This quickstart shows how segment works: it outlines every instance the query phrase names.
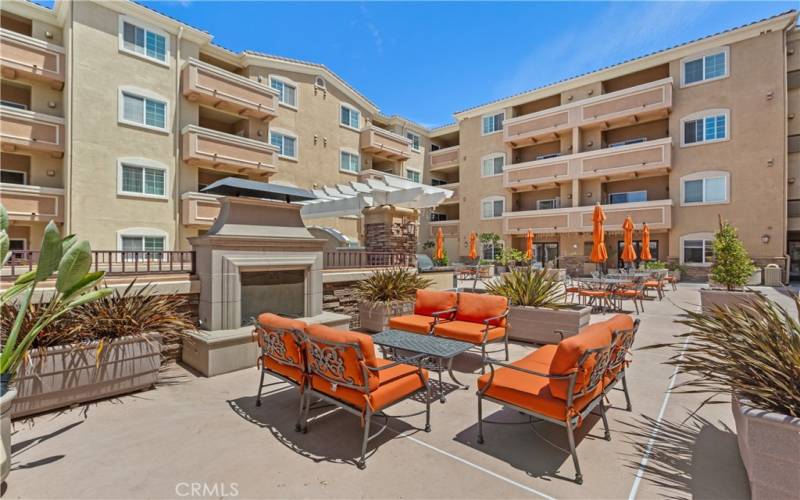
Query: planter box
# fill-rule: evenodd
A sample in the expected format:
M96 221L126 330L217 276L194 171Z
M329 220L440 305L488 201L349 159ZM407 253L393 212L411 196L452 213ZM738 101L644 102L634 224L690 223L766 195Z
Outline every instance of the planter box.
M759 293L754 291L730 291L719 289L704 288L700 290L701 305L702 311L707 311L716 306L721 306L734 307L738 305L743 304L759 296Z
M15 418L43 412L54 409L128 393L152 387L157 383L161 364L161 336L155 334L142 337L127 337L118 339L104 347L98 365L96 359L97 341L80 347L60 346L48 348L42 351L30 350L30 362L21 367L14 380L17 396L13 403L11 417Z
M509 334L510 339L540 344L557 344L562 338L556 331L565 331L565 338L575 335L590 322L591 307L583 306L569 306L562 309L554 309L533 307L511 306L508 323L510 327Z
M734 397L732 403L734 418L736 425L739 449L750 483L751 495L754 500L778 498L800 500L800 419L781 414L758 409L750 406L748 401L738 399Z
M392 302L387 304L381 303L377 303L361 302L359 306L360 327L365 330L371 332L379 332L388 328L388 322L391 317L412 314L414 307L414 302Z

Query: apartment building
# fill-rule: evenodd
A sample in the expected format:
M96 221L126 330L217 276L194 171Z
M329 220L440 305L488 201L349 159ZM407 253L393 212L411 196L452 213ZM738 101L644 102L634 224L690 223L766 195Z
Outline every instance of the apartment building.
M198 190L220 178L233 176L316 189L388 173L451 189L456 194L436 209L424 211L420 244L442 227L451 259L467 255L469 232L499 234L502 242L481 249L490 258L503 246L522 247L525 232L534 231L537 259L580 270L589 252L592 206L600 202L606 210L610 264L616 265L623 218L630 214L638 228L647 221L652 233L651 251L657 258L686 264L696 276L708 271L711 240L719 216L734 223L758 264L800 262L800 156L800 59L796 12L790 12L554 84L455 113L456 123L431 130L398 116L385 116L374 103L324 65L248 51L236 53L212 43L212 35L133 2L57 1L54 10L21 0L3 2L0 31L2 177L0 194L12 217L11 242L15 249L38 248L43 225L51 219L103 250L189 249L188 239L209 229L219 210L217 199ZM362 230L359 216L314 220L357 243ZM800 277L800 264L790 266Z

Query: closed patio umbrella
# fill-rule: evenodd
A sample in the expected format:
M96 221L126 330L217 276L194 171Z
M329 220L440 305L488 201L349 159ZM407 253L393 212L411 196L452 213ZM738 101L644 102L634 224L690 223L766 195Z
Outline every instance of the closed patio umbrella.
M650 232L649 228L645 222L643 226L642 247L640 257L641 261L649 261L653 259L651 254L650 247Z
M440 260L444 259L444 246L443 248L444 241L444 237L443 232L441 226L437 231L436 242L435 255L435 259Z
M471 260L474 260L478 258L477 245L477 235L475 232L471 232L469 238L469 255L468 255Z
M531 262L533 258L533 246L534 236L533 231L529 229L526 236L526 259Z
M634 225L630 216L627 216L622 226L623 230L624 247L620 258L627 264L629 264L635 261L637 256L633 244L633 235Z
M604 231L603 224L606 219L606 217L599 203L595 205L592 219L593 221L593 245L590 257L590 261L599 264L606 262L608 257L604 239Z

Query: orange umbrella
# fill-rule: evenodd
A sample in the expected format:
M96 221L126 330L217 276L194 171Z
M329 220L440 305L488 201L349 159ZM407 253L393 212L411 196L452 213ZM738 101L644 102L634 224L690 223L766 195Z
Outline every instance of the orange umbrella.
M477 235L474 231L470 233L469 250L469 259L473 260L477 259L478 255L477 248Z
M641 260L646 261L652 260L652 256L650 250L650 232L649 228L645 222L643 226L642 247L640 256Z
M437 231L435 257L438 260L442 260L444 257L444 250L443 246L444 242L444 237L443 232L440 226Z
M622 226L623 229L624 247L620 258L626 263L633 263L636 259L636 253L633 244L633 235L634 225L630 216L627 216Z
M592 220L593 220L593 246L590 258L590 262L601 263L606 261L608 257L605 245L603 224L606 219L606 217L599 203L597 203L594 209Z
M529 229L527 233L526 240L526 257L529 261L533 259L533 246L534 236L533 231Z

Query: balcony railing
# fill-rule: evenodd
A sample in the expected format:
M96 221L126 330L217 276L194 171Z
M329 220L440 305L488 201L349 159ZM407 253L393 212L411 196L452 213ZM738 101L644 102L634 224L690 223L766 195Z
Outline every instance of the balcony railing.
M101 250L91 252L92 256L91 271L105 271L107 275L152 274L181 273L195 274L195 251L113 251ZM39 251L25 250L27 251L12 251L10 259L2 269L2 276L18 276L34 269L39 259Z
M182 159L192 165L199 165L227 171L239 172L243 169L267 175L271 175L277 172L275 165L277 148L267 143L193 125L187 125L182 131Z
M0 183L0 196L11 220L26 221L45 221L64 222L64 189L4 183Z
M625 177L631 174L638 174L668 172L671 166L671 138L660 139L611 148L607 148L575 154L540 160L508 165L504 172L504 187L511 188L530 186L542 186L575 179L584 179L602 177Z
M274 118L276 113L277 92L272 88L244 77L190 57L182 72L182 92L190 101L204 104L241 115L266 120Z
M460 150L459 146L454 146L437 150L430 153L430 171L442 171L457 168L459 164L459 160Z
M64 156L64 122L63 118L36 112L0 106L0 140L2 144L3 151L11 152L16 151L35 151L48 152L54 157L59 158Z
M382 267L416 267L416 258L415 254L402 253L372 252L358 250L337 250L323 252L323 269L352 269Z
M540 140L550 138L554 139L561 133L576 127L582 127L603 124L606 128L633 118L640 119L666 116L672 105L672 77L601 95L560 106L506 120L504 124L504 140L516 146L536 142Z
M435 237L438 233L438 229L441 228L444 236L447 237L459 237L459 220L455 220L437 221L431 221L429 224L429 233L431 237Z
M369 125L360 131L360 146L361 150L374 156L390 160L395 160L402 161L410 158L411 150L411 141L402 136L373 125Z
M504 234L525 234L529 229L536 233L592 232L592 222L593 206L583 206L554 209L507 212L503 214ZM650 229L654 230L671 228L671 221L672 199L604 205L603 209L607 218L603 228L607 231L621 231L624 219L630 215L636 225L647 223Z
M460 201L459 194L459 182L450 183L436 186L436 187L453 191L453 196L443 201L441 204L448 204L457 203Z
M188 227L197 228L207 228L211 226L218 216L220 209L220 204L218 200L218 196L204 193L194 192L186 192L181 195L181 214L182 224Z
M65 81L65 48L6 29L0 29L0 70L5 78L14 79L21 77L48 82L52 88L58 90L62 89Z

